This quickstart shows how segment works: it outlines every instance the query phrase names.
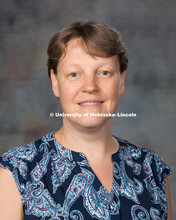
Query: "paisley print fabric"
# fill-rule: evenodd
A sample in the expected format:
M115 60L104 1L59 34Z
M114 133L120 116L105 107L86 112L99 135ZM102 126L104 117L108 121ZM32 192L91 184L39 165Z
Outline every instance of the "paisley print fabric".
M66 220L70 219L77 220L89 220L93 219L110 220L116 219L131 220L150 220L167 219L167 199L165 194L166 180L166 176L170 175L172 168L167 165L158 155L144 148L139 148L125 140L115 137L120 145L119 151L112 155L112 160L114 164L114 175L111 193L108 193L94 173L89 165L85 155L82 153L72 151L60 145L55 138L53 131L40 139L24 147L16 147L3 154L0 158L0 167L8 169L12 172L21 195L25 219L30 220Z

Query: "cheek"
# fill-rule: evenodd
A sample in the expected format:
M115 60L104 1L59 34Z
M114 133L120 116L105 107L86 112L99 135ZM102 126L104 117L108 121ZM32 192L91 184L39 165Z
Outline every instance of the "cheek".
M66 102L73 101L74 97L75 98L77 94L77 88L76 86L72 86L65 83L63 83L59 86L60 98L60 99L62 103Z
M106 84L105 88L104 86L105 90L104 88L105 94L107 94L107 96L111 99L117 99L117 98L119 95L119 83L116 81L115 81L110 84Z

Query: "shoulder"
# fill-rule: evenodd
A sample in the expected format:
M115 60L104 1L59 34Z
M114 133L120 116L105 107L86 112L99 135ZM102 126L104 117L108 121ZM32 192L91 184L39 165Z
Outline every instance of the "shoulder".
M52 150L55 145L52 143L54 140L54 136L53 132L52 132L35 141L30 143L25 146L20 146L12 148L3 154L0 158L0 167L2 167L6 168L10 170L13 168L18 167L24 162L28 163L38 159L41 160L39 158L44 156L43 154Z
M25 182L30 180L31 176L31 172L34 173L34 177L35 177L35 173L40 173L41 167L45 166L46 168L53 150L55 152L54 133L52 132L35 141L25 146L21 146L13 148L3 154L0 158L0 167L5 168L11 171L19 187L20 187L20 182L26 183Z
M159 185L165 190L166 184L166 177L170 175L173 170L173 168L167 164L165 162L160 156L151 150L145 147L139 147L122 138L117 138L116 136L116 138L120 145L119 155L120 159L125 160L129 165L130 161L133 163L133 169L138 166L139 167L140 166L142 170L142 171L149 179L152 175L153 176Z
M56 147L55 143L54 132L52 132L35 141L25 146L21 146L13 148L3 154L0 158L0 166L1 184L4 184L6 182L13 185L14 182L16 182L16 186L18 190L18 191L21 195L22 200L23 204L25 200L24 189L27 184L31 182L35 182L40 181L43 175L47 172L48 168L48 164L53 151L56 152ZM7 185L8 189L11 185Z

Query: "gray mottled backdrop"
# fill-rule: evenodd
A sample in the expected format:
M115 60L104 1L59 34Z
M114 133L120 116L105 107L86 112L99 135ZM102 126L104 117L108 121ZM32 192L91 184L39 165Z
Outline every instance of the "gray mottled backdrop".
M50 37L62 27L67 24L80 20L94 20L107 23L118 29L122 34L124 40L129 50L129 54L130 62L127 74L126 89L126 93L122 96L118 112L124 112L128 113L133 112L137 114L137 118L114 118L113 123L112 132L117 135L123 137L140 146L145 146L159 154L166 162L175 167L176 143L176 70L176 1L172 0L156 0L152 1L130 0L90 0L86 1L80 0L25 0L10 0L6 1L1 1L0 12L0 107L0 154L12 147L20 145L24 145L40 137L48 132L58 129L61 125L61 118L50 118L49 112L61 112L59 103L52 93L50 82L47 76L46 57L46 50ZM170 178L170 183L173 207L174 217L176 216L176 178L174 172Z

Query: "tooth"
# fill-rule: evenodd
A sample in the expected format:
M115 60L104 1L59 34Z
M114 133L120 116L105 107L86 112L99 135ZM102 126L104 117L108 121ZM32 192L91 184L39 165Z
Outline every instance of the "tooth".
M102 102L87 102L85 103L80 103L80 105L89 105L98 104Z

